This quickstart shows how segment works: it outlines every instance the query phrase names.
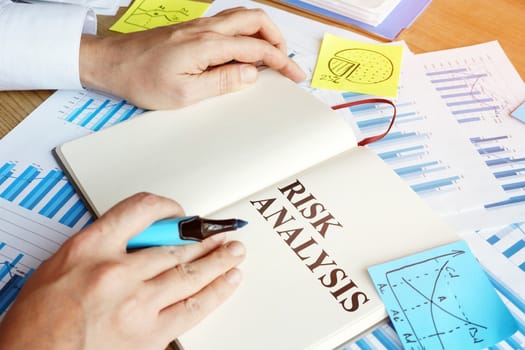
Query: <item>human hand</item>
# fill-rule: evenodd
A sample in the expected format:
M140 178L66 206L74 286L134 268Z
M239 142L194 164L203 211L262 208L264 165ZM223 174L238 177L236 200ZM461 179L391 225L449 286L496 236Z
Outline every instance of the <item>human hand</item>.
M257 77L256 65L262 62L296 82L304 80L306 75L295 62L287 56L285 41L282 35L263 10L257 9L234 8L217 14L211 17L205 17L179 24L124 35L102 38L86 35L82 37L80 52L80 78L85 87L105 91L123 98L129 102L146 109L169 109L182 107L209 97L236 91L255 82Z
M85 349L124 349L164 349L169 342L196 324L232 294L240 280L240 272L235 268L244 258L244 246L236 241L224 243L224 235L214 236L202 242L178 247L155 247L127 253L126 242L154 221L167 217L183 215L182 210L175 201L142 192L120 203L88 227L65 242L55 255L41 265L28 280L0 325L0 342L2 348L14 350L39 349L67 350Z

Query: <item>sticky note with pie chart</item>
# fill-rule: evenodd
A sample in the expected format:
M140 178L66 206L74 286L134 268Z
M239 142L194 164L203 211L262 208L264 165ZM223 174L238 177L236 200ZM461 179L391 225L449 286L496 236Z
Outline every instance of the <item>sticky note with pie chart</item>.
M403 47L399 45L390 45L366 43L342 38L328 33L324 36L311 84L312 87L332 90L347 91L379 96L397 97Z

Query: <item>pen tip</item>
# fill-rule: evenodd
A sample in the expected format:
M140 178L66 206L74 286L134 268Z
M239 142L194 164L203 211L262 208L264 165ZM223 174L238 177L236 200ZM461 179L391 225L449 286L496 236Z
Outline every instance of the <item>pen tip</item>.
M241 228L247 225L248 223L249 222L239 219L237 219L236 222L236 229Z

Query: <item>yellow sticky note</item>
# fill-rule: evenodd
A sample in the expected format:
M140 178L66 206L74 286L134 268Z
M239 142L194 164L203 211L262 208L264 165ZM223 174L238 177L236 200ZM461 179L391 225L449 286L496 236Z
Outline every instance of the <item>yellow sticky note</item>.
M346 91L381 96L396 97L398 88L403 46L365 43L338 37L327 33L323 39L318 59L311 83L311 87L342 91Z
M201 17L209 6L209 3L186 0L135 0L134 2L120 19L109 28L110 30L123 33L135 32L178 23Z

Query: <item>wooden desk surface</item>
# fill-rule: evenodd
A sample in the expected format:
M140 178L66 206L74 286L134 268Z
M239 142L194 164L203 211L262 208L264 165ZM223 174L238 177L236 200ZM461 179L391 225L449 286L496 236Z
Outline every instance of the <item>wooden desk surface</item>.
M426 52L475 44L493 40L498 40L520 74L525 79L525 56L521 51L525 38L525 0L500 0L496 3L491 0L433 0L427 9L408 30L403 33L400 38L406 41L410 48L416 53ZM26 91L22 92L0 92L0 138L6 134L53 92L51 91ZM114 22L115 18L102 16L99 19L99 34L108 35L107 28ZM122 8L117 17L124 11Z

